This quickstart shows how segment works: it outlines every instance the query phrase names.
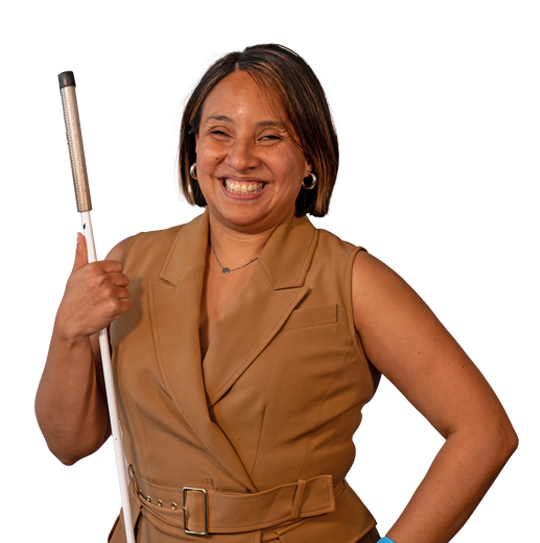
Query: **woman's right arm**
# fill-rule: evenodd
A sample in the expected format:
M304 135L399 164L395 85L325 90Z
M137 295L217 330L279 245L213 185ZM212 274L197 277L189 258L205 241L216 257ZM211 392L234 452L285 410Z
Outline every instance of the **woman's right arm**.
M35 407L38 423L51 451L63 464L70 465L96 451L106 440L110 434L108 411L104 389L97 333L131 307L127 287L129 280L122 272L121 258L129 238L118 244L109 254L106 260L88 264L86 240L83 235L78 234L74 268L67 283L66 290L56 316L52 337L45 367L36 396Z

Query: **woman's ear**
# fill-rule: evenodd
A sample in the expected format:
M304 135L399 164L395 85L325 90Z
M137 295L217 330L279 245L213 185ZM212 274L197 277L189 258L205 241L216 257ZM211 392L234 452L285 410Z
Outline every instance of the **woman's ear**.
M309 174L313 172L313 167L314 169L313 163L309 157L307 157L306 160L306 166L304 178L309 176Z
M195 142L196 144L195 149L195 153L199 152L198 151L198 138L199 140L198 134L195 134Z

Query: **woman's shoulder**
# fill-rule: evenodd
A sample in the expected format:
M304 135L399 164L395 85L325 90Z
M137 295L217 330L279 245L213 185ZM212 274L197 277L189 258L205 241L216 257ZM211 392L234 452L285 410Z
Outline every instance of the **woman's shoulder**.
M108 260L114 260L121 261L124 254L126 248L130 242L135 236L130 236L121 241L112 248L109 252L106 258Z
M341 251L348 254L355 253L362 251L367 251L364 247L356 245L355 244L343 239L337 235L324 229L317 229L319 234L319 240L318 244L320 249L327 250Z
M407 302L419 300L419 298L415 291L404 281L402 277L391 268L376 257L364 250L357 253L354 258L353 269L352 275L353 279L352 289L354 298L365 300L373 300L375 306L381 307L381 300L387 299L396 301L402 299Z
M132 252L135 245L137 251L144 251L146 254L151 247L159 251L160 247L167 251L170 244L184 225L178 225L167 229L153 231L143 232L125 238L113 247L107 256L107 260L116 260L124 262L128 253Z

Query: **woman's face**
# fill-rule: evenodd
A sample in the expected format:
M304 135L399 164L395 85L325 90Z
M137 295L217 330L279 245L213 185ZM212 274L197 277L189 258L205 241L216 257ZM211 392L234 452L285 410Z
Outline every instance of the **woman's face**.
M212 218L228 228L249 233L257 233L274 227L293 211L303 178L308 176L310 165L299 145L295 141L296 135L289 133L283 121L286 117L282 106L263 92L248 73L240 71L227 76L213 89L204 102L199 132L196 138L197 165L196 169L199 183L208 205Z

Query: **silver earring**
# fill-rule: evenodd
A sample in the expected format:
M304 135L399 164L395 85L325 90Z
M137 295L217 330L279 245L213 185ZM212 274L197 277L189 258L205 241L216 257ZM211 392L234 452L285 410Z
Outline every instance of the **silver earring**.
M198 179L196 173L196 163L193 163L190 168L189 171L191 177L195 180L197 180Z
M305 181L308 178L303 179L302 184L303 187L307 190L311 190L315 188L317 184L317 178L313 172L309 172L309 176L311 176L311 184L306 186Z

